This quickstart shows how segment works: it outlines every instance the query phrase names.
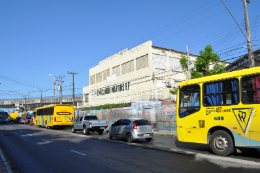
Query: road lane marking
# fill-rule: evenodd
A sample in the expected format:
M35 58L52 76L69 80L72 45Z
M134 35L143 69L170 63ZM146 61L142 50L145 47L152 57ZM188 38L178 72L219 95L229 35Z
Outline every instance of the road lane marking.
M44 141L49 143L49 141L48 141L44 139L43 138Z
M78 154L82 154L81 155L85 156L87 155L73 150L70 151L74 152Z

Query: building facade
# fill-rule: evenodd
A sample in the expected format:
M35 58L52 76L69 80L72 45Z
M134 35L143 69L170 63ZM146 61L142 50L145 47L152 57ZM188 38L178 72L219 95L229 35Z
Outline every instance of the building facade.
M226 67L226 71L229 72L233 71L240 70L248 68L250 68L248 54L247 54L243 56L237 60L232 63L231 63L227 66ZM255 66L260 66L260 49L259 49L253 52L253 58L255 62Z
M179 61L182 56L186 56L186 53L170 49L153 46L151 40L129 50L128 48L99 62L99 64L89 70L89 86L83 87L83 106L86 107L117 103L124 103L135 102L141 100L174 100L174 96L169 93L169 91L173 86L177 86L179 82L186 80L186 76L182 72ZM193 64L198 56L196 55L190 54L190 59Z

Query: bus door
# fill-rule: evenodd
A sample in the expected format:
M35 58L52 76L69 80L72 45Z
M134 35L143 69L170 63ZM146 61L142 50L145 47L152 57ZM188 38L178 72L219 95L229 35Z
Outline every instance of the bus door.
M199 111L200 109L200 95L201 89L200 91L200 86L196 84L197 85L191 85L182 87L180 90L180 94L179 115L179 119L181 119L183 135L184 142L195 142L200 143L204 142L204 138L203 140L204 135L203 131L205 127L205 114Z

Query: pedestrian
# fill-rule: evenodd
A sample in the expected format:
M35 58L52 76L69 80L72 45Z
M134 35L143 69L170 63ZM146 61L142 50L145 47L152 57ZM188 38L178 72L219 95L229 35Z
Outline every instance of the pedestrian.
M25 116L24 120L24 124L28 123L27 122L27 118Z

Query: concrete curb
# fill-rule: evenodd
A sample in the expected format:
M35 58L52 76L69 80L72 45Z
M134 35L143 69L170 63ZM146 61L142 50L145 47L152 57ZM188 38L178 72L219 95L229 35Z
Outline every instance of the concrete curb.
M256 166L260 168L260 162L249 161L241 159L232 158L206 154L198 153L191 151L187 151L179 149L172 149L160 147L151 146L139 144L131 143L129 143L121 141L110 140L105 138L93 137L94 136L81 135L73 133L69 133L70 134L91 139L101 140L104 141L116 143L126 145L139 147L151 149L168 152L180 154L188 155L201 158L217 160L222 161L235 163L249 165ZM67 132L64 132L60 131L60 132L68 134Z
M0 150L0 154L1 160L2 160L7 172L9 173L13 173L12 169L10 168L9 164L6 159L1 149Z

